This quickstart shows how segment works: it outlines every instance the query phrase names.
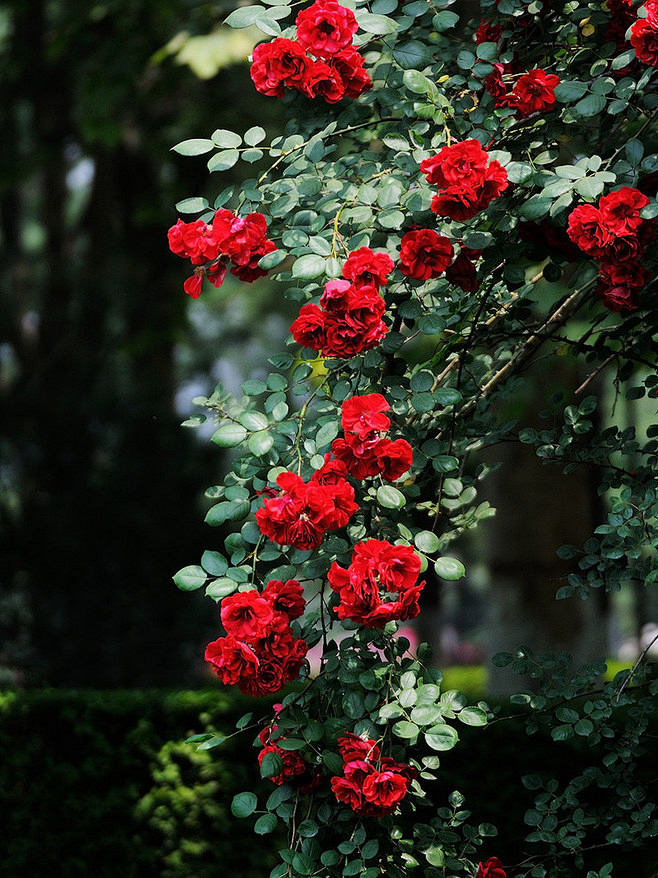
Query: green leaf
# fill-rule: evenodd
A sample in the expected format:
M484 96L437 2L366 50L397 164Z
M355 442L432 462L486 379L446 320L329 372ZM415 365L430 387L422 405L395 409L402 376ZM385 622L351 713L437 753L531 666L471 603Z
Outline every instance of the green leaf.
M464 577L466 572L464 566L458 559L445 556L436 560L434 564L434 569L438 576L444 579L452 581L460 579Z
M248 448L253 455L260 457L268 453L274 445L274 436L269 432L264 430L252 434L248 441Z
M235 148L240 146L242 142L242 137L236 133L226 129L216 129L211 136L214 145L220 148Z
M279 250L274 250L260 258L258 262L258 267L268 270L275 267L285 260L288 255L287 251L278 249Z
M276 815L272 813L266 813L259 817L254 826L254 832L259 835L263 835L271 833L275 829L278 822L278 819Z
M266 136L266 130L259 126L254 126L247 130L244 136L244 142L250 146L255 146L263 141Z
M449 455L439 455L434 457L432 462L435 471L444 473L453 471L458 469L459 463L458 459Z
M449 10L443 10L433 17L432 22L434 28L440 33L453 28L459 20L459 15Z
M221 447L234 447L242 443L246 439L247 431L242 425L234 423L230 423L219 428L210 439L210 440Z
M406 499L403 493L393 486L385 485L387 486L380 486L377 490L377 500L384 508L397 509L404 507L406 503Z
M258 801L256 796L253 792L247 791L235 795L232 801L231 807L231 811L234 816L238 818L243 818L251 815L257 806Z
M414 69L407 69L403 75L403 82L406 88L411 92L415 94L425 94L429 96L437 95L438 91L436 85L429 79L419 71Z
M393 52L393 57L400 67L405 70L414 68L421 69L427 66L431 61L431 55L427 47L422 42L415 40L409 40L394 47Z
M250 431L261 431L267 429L269 422L267 416L260 412L256 411L249 411L241 413L239 420L242 426Z
M428 729L424 734L425 740L429 747L437 751L446 751L451 749L455 746L459 739L457 731L453 727L446 724L441 724Z
M420 731L419 727L415 723L406 721L399 721L393 727L393 733L398 737L405 739L415 739L418 735Z
M315 443L318 450L330 444L338 434L339 430L339 422L331 422L321 426L315 436Z
M557 100L562 103L568 103L579 100L586 94L588 88L587 83L576 80L561 81L554 89L554 93Z
M305 279L311 279L323 275L325 268L325 259L315 254L309 254L301 257L296 260L292 268L292 273L293 277Z
M368 33L376 35L384 35L393 33L398 30L398 25L394 20L383 15L379 15L357 10L355 14L359 25L360 29Z
M197 589L203 586L206 582L208 577L206 571L201 567L197 565L190 565L181 569L173 576L173 580L178 588L185 591L189 591Z
M267 11L265 7L260 5L254 5L239 8L230 13L225 20L224 24L236 29L246 28L254 25L258 25L259 21Z
M283 759L278 753L272 752L267 752L263 757L260 766L260 775L264 778L270 778L280 774L283 769Z
M209 208L209 203L206 198L198 197L190 197L177 202L175 206L180 213L197 213Z
M573 111L577 114L584 117L590 117L598 115L603 112L606 106L606 98L600 95L593 94L589 94L583 98L574 106Z
M221 745L226 741L226 737L222 735L213 736L199 744L196 750L209 750Z
M418 533L414 538L414 542L417 548L422 552L426 554L431 554L437 551L440 545L440 541L437 535L430 531L425 530Z
M228 568L228 562L222 554L216 551L205 550L201 559L201 564L205 571L213 576L222 576Z
M219 601L236 591L238 587L238 583L233 580L226 577L222 577L215 580L208 585L205 592L206 596L210 597L217 601Z
M214 145L213 141L209 139L198 138L196 139L190 139L183 141L172 148L171 150L185 156L194 156L204 154L214 149Z
M466 707L461 710L458 715L458 718L467 725L472 726L483 726L487 724L487 717L485 711L477 707Z
M239 153L237 149L227 149L219 152L209 159L207 166L210 172L227 170L235 165L239 158Z

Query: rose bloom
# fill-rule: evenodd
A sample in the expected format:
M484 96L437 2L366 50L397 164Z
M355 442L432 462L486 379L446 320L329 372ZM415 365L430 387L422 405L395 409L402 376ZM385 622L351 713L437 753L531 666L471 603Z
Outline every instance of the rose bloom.
M421 162L420 169L426 176L429 183L438 185L439 193L432 201L431 208L435 213L459 221L468 220L484 209L508 187L507 173L497 160L489 160L488 154L477 140L471 139L442 148L438 154Z
M644 19L638 18L632 26L630 41L635 51L636 57L642 62L650 66L658 67L658 18L655 14L649 15ZM649 11L649 4L645 4L645 8Z
M484 862L485 863L479 862L476 878L506 878L506 874L503 869L503 865L499 858L495 857L491 857Z
M250 69L250 75L257 91L268 96L281 98L284 94L284 86L300 89L311 60L306 56L304 48L298 42L280 37L268 43L261 43L254 48L252 55L253 60Z
M331 67L335 69L341 80L345 91L345 96L349 98L355 98L372 87L372 82L363 65L363 58L354 47L349 46L331 57L329 62Z
M327 59L351 45L353 36L359 28L354 13L334 0L317 0L310 7L299 12L296 18L297 37L302 46L317 58Z
M187 223L178 218L176 225L171 227L168 232L169 247L174 254L184 258L189 258L193 265L201 265L217 258L220 252L220 248L215 236L213 227L201 220Z
M248 644L238 640L230 634L208 644L205 651L205 658L212 666L213 670L222 683L231 685L240 684L243 678L252 676L258 672L260 662L254 651Z
M380 252L376 253L369 248L364 246L350 254L343 267L342 276L351 281L354 287L371 286L377 287L386 284L388 276L394 269L394 263L388 254Z
M467 252L467 248L462 248L462 250L452 264L446 269L445 276L448 281L452 284L458 286L465 292L473 292L477 290L478 286L475 267Z
M323 61L312 61L306 70L300 89L305 96L311 99L322 97L327 103L334 104L341 100L345 95L345 87L342 79L338 71Z
M452 244L448 238L430 229L419 229L407 232L401 239L400 256L400 271L405 275L420 280L426 280L440 276L451 263L454 253Z
M298 318L290 325L290 330L296 343L314 350L322 350L326 344L325 323L325 313L320 307L314 304L308 303L301 307Z
M389 771L377 771L365 778L363 782L363 795L366 801L388 814L393 813L406 794L408 787L408 780L397 772Z
M344 762L345 763L357 760L368 760L376 763L380 758L380 751L375 740L371 739L365 739L355 734L346 732L342 737L338 739L339 750Z
M503 26L499 24L493 24L486 19L482 19L475 35L477 45L486 42L492 42L497 43L503 31Z
M518 79L511 95L510 105L515 107L520 117L524 118L535 112L544 112L551 109L555 103L554 89L560 82L559 76L548 74L542 69L534 69L523 75Z
M223 625L227 632L240 640L251 641L265 635L274 621L274 612L269 601L260 595L256 589L248 591L238 592L228 596L222 601L220 614Z
M614 236L623 236L635 233L644 222L640 216L640 211L649 203L649 199L640 190L625 186L602 197L599 202L599 207L604 223Z
M391 440L384 438L374 447L374 453L383 479L387 481L395 481L408 471L413 461L413 450L410 444L404 439Z
M270 602L274 612L285 614L290 621L303 615L306 604L303 593L303 588L297 580L289 580L285 582L270 579L262 593L262 597Z
M627 312L639 310L639 288L619 280L614 281L603 266L599 273L595 293L597 297L608 309L614 312Z
M592 204L584 204L574 209L569 216L567 231L570 238L580 250L595 258L605 257L606 250L613 241L613 235L608 227L600 210Z
M347 479L348 473L347 467L342 461L331 459L331 454L326 453L324 457L324 462L320 469L316 470L311 479L311 483L326 484L336 484Z
M361 441L367 441L371 439L373 434L388 430L390 426L390 419L383 413L389 410L390 406L384 396L376 393L359 396L354 396L344 401L341 407L341 425L346 433L353 433Z

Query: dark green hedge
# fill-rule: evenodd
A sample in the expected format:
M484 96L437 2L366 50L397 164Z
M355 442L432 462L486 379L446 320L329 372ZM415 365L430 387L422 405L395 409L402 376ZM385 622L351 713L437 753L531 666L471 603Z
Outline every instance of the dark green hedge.
M0 833L3 838L0 875L15 878L45 876L68 878L203 878L234 874L246 878L259 878L271 870L272 840L255 838L248 823L238 824L229 812L233 794L253 786L255 757L251 735L238 736L219 750L199 752L183 743L186 736L205 730L233 731L236 717L251 707L243 698L230 699L218 690L174 694L160 691L73 691L52 690L0 693Z

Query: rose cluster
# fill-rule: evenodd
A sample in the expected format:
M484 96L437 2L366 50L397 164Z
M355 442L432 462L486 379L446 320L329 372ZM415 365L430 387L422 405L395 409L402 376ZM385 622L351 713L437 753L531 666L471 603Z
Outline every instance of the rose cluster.
M343 737L338 739L339 748L343 761L343 776L336 776L331 779L331 787L338 801L345 803L356 813L364 816L380 818L392 814L406 795L410 783L417 775L416 769L406 764L398 762L389 757L382 757L375 740L362 738L352 733L346 733Z
M423 281L440 276L452 262L454 250L451 240L431 229L413 229L402 236L400 248L400 272L409 277Z
M346 570L334 562L327 575L331 588L340 596L340 603L335 610L339 619L349 619L366 627L382 629L388 621L398 620L405 621L416 617L419 612L419 598L425 583L417 583L422 561L410 546L394 545L386 541L372 539L355 544L350 565Z
M391 408L382 394L375 393L362 396L355 396L343 402L341 410L341 422L344 432L344 438L338 438L333 441L331 448L336 458L343 463L350 475L360 480L380 474L385 481L395 481L409 469L412 463L413 451L409 443L405 439L391 440L385 435L390 426L390 420L384 413Z
M388 329L382 318L385 312L385 303L379 292L379 287L387 283L387 278L394 267L394 263L387 254L373 252L369 247L363 247L350 254L343 267L343 278L326 283L319 305L309 303L303 306L298 317L289 328L297 344L322 352L325 357L349 358L377 346L385 336Z
M220 681L229 685L236 685L241 692L253 696L260 696L278 691L287 683L297 678L309 647L303 639L295 639L290 622L303 614L305 605L302 588L295 579L285 582L270 580L262 593L255 589L235 593L222 600L220 616L227 635L207 644L204 658L209 662Z
M358 28L354 12L334 0L317 0L310 7L299 12L296 19L297 40L279 37L270 42L258 45L253 51L250 75L258 92L270 96L282 98L286 87L299 91L310 99L321 97L331 105L346 97L355 98L371 87L371 80L363 66L363 59L351 41Z
M276 481L281 490L278 494L265 500L264 506L256 511L255 518L262 533L274 542L303 550L314 549L320 545L324 533L344 527L359 506L354 502L354 488L346 480L347 470L337 462L331 462L315 472L308 484L299 476L290 472L280 473Z
M195 268L194 274L184 282L185 292L193 298L199 297L204 276L216 287L220 287L225 278L228 262L232 262L231 273L243 281L251 282L265 275L266 271L258 267L258 262L262 256L276 249L275 243L267 238L267 225L264 215L253 212L242 219L227 209L218 209L215 214L211 225L201 219L187 224L180 219L168 231L169 247L173 253L183 258L189 258Z
M639 293L650 277L649 273L640 263L646 244L653 238L653 222L643 220L639 213L650 201L639 189L626 186L600 198L598 205L584 204L573 210L569 216L567 232L571 240L583 252L600 262L599 277L596 294L611 311L630 311L639 309Z
M432 211L453 220L466 221L488 207L491 201L499 197L508 185L507 173L502 165L496 160L491 160L477 139L470 139L442 148L438 154L422 161L419 167L430 184L438 186L439 190L432 200L431 207Z
M510 91L506 86L504 78L516 72L516 66L511 62L506 64L500 63L494 64L494 71L485 79L485 88L493 96L495 107L512 107L520 118L525 118L536 112L547 112L555 106L555 87L561 82L557 75L547 73L541 68L533 69L518 77Z
M638 18L632 26L630 40L638 59L647 65L658 67L658 0L647 0L643 5L646 12L646 18Z

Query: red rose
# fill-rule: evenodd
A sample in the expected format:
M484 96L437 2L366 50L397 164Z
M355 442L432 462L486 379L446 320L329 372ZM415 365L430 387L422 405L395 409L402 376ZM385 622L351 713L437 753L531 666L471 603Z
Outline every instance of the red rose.
M462 250L452 264L446 269L445 276L450 283L458 286L465 292L473 292L477 290L478 286L475 267L468 255L466 248L462 248Z
M493 24L486 19L482 19L475 35L476 39L476 44L480 44L484 42L492 42L497 43L503 31L503 26L499 24Z
M607 225L601 212L598 208L590 204L584 204L574 209L569 216L567 232L570 238L579 249L595 258L599 258L605 255L606 249L613 241L613 236Z
M302 306L298 318L290 325L290 330L296 343L318 351L323 349L326 341L325 326L325 314L317 305L308 303Z
M649 203L649 198L639 190L628 186L624 187L600 198L599 208L604 222L614 236L624 236L636 233L643 222L639 212Z
M479 862L476 878L506 878L506 874L503 868L502 862L496 857L492 857L483 862L485 863Z
M344 88L346 97L355 98L371 88L372 84L370 77L363 67L363 59L357 50L350 46L332 56L329 63L335 69L341 80Z
M402 237L400 251L400 271L405 275L421 280L426 280L440 276L451 263L454 252L452 244L449 239L430 229L419 229L408 232Z
M325 286L320 302L321 307L327 312L332 312L340 315L344 314L348 306L349 298L349 293L352 288L352 284L347 280L339 279L328 282Z
M330 785L338 801L348 805L354 812L359 813L363 802L361 791L360 784L352 780L342 777L331 777Z
M311 479L311 482L316 482L320 484L335 484L347 479L348 474L348 470L344 463L340 460L331 460L331 454L326 453L324 457L324 463L320 469L316 470Z
M328 103L333 104L341 100L345 95L345 87L338 71L323 61L312 61L306 69L304 78L300 89L305 96L311 99L322 97Z
M655 14L643 19L638 18L632 26L630 41L635 51L636 57L645 64L652 66L658 66L658 20ZM645 8L649 11L649 4L645 4Z
M270 602L274 612L285 614L290 621L302 616L305 610L306 602L304 598L303 589L299 582L295 580L289 580L285 582L270 579L262 593L262 597Z
M374 452L382 477L387 481L396 481L411 467L413 460L413 449L405 439L391 440L384 438L376 445Z
M358 29L358 25L354 13L334 0L318 0L309 7L298 13L296 20L297 32L297 38L304 48L318 58L329 58L352 44L352 38Z
M227 597L222 601L220 614L222 622L228 634L235 636L238 640L251 641L264 635L270 627L274 617L274 613L271 604L256 590L237 592Z
M638 288L622 281L614 281L603 267L599 273L595 294L608 309L615 312L626 312L639 310L639 292Z
M606 281L613 285L625 285L636 289L640 289L645 286L651 275L639 262L630 260L622 263L608 262L601 265L599 276L601 277L605 276Z
M524 118L535 112L544 112L551 109L555 103L554 89L560 82L559 76L548 74L542 69L534 69L523 75L518 79L510 97L509 105L514 106L520 117Z
M375 772L366 777L363 783L363 795L366 800L377 808L383 809L388 813L392 813L405 796L408 788L408 780L398 773L391 771Z
M281 98L284 94L284 85L299 89L302 85L307 69L311 63L300 43L279 36L269 43L261 43L254 48L252 55L253 60L250 69L250 75L257 91L266 95Z
M351 281L354 287L371 286L377 287L386 284L388 276L394 269L394 263L386 253L375 253L369 248L364 246L350 254L343 267L342 276Z
M390 406L383 395L376 393L360 396L354 396L344 401L341 407L341 424L345 433L352 433L362 441L367 441L372 438L372 434L387 430L390 426L390 419L383 413L389 410Z
M380 751L374 739L365 739L355 734L346 732L342 737L338 739L339 750L345 764L357 760L368 760L372 762L377 762L380 758Z
M445 147L436 155L421 162L420 169L426 176L429 183L439 185L439 194L433 198L431 209L440 215L460 221L464 221L471 218L484 209L508 187L507 171L495 160L489 160L488 154L477 140L471 139L464 142Z
M251 676L257 672L260 662L253 650L248 644L238 640L230 634L208 644L205 651L205 660L211 664L215 673L222 683L231 685L239 684L243 678Z
M179 218L176 225L171 227L168 232L169 246L173 253L184 258L189 258L193 265L201 265L217 258L220 252L220 248L216 239L213 228L202 220L198 220L191 223L185 223Z

